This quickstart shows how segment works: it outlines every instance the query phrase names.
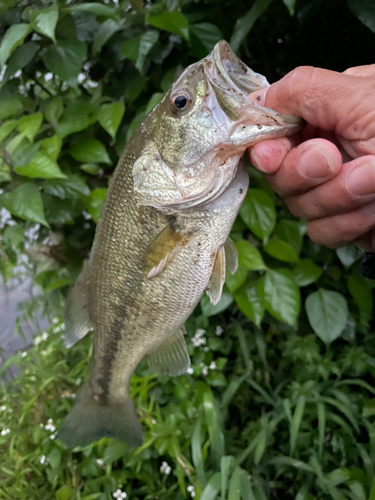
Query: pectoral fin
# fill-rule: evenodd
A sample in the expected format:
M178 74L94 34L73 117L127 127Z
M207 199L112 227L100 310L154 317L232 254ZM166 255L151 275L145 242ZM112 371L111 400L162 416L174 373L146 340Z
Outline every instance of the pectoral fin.
M221 297L223 287L225 279L225 266L226 258L225 254L224 245L222 245L219 249L217 253L212 274L209 285L206 292L209 297L212 304L215 305L218 303Z
M162 375L165 374L172 376L176 376L186 372L190 365L190 360L184 336L185 332L184 326L180 330L156 349L148 354L148 364L150 369Z
M145 269L147 273L147 277L150 278L154 277L158 275L169 266L169 265L182 249L189 239L189 235L181 235L175 232L169 224L161 233L159 233L146 250L145 259Z
M238 267L238 253L236 248L233 242L230 237L228 237L224 245L226 258L226 264L228 269L232 275L237 271Z
M64 342L65 347L70 348L87 334L93 328L89 317L87 288L87 283L89 278L88 263L86 261L80 274L73 288L70 292L67 299L64 316L65 325Z

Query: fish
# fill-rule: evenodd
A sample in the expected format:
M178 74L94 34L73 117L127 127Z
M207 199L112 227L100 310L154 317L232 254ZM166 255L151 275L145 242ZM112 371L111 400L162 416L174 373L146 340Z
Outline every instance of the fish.
M142 442L142 428L128 390L131 376L141 360L147 356L149 370L160 374L176 376L186 372L190 365L183 325L206 292L213 304L219 303L224 283L226 266L232 274L238 267L238 254L229 234L247 191L249 180L247 171L241 159L246 148L261 140L291 135L301 128L302 122L299 118L284 115L258 105L247 98L250 93L270 86L265 77L252 71L232 51L227 41L219 41L208 56L189 66L131 136L116 167L98 223L90 256L67 299L65 317L65 345L69 348L93 329L93 347L90 375L78 395L74 406L63 422L58 434L59 439L68 447L82 446L106 436L139 447Z

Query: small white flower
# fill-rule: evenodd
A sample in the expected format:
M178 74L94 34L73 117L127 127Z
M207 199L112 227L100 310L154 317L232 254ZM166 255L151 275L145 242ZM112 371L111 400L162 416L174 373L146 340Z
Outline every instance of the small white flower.
M54 324L57 324L59 321L60 320L56 317L55 316L52 320L53 325Z
M36 377L35 376L31 376L31 381L36 381Z
M8 428L4 429L1 431L1 436L4 436L8 434L9 432L10 434L10 429Z
M217 369L217 366L215 361L212 361L209 366L210 371L211 370L213 370Z
M202 374L205 376L209 375L208 374L208 366L204 366L202 370Z
M83 379L79 378L76 380L76 384L77 386L81 384L82 380Z
M209 351L209 347L207 346L205 346L200 349L204 352L208 352Z
M190 494L193 499L195 496L195 490L193 486L191 485L190 484L187 488L187 490Z
M41 465L46 464L47 466L48 460L45 455L42 455L40 459L40 464L43 464Z
M117 489L113 494L112 496L117 500L123 500L127 498L127 494L120 489Z
M98 466L102 467L104 465L104 461L101 459L97 459L96 462Z
M52 424L53 423L53 419L51 418L50 417L47 421L48 424Z
M42 75L43 74L39 71L35 71L37 72L35 74L37 78L40 78Z
M42 340L42 337L40 336L38 336L34 338L34 344L35 346L39 345Z
M195 348L206 344L206 340L204 337L204 336L206 332L204 329L197 329L193 337L192 338L192 342Z
M46 351L44 350L42 350L41 353L42 356L45 356L46 355Z
M160 472L166 475L169 475L172 469L171 468L167 462L163 461L161 466L160 468Z
M51 439L49 440L54 440L56 438L57 434L55 433L56 434L51 434L49 438Z
M47 424L44 426L45 430L52 432L53 432L57 429L56 428L53 424L53 420L51 418L47 420Z
M215 334L220 337L222 335L223 331L224 331L222 327L218 325L217 327L216 325Z
M6 406L4 405L0 407L0 411L5 411L6 410Z
M80 73L77 78L78 82L78 83L82 83L86 78L86 75L84 73Z
M20 78L22 74L22 71L20 70L18 70L14 73L13 78Z
M25 351L21 353L21 357L23 358L27 356L27 352Z
M48 339L49 335L47 332L43 332L41 336L41 340L44 341Z
M47 81L53 80L52 79L53 77L53 73L49 72L44 75L44 80Z
M187 372L190 376L191 375L195 372L194 371L192 367L190 367L186 370L186 374Z
M42 37L36 33L33 33L32 37L31 38L32 41L38 41L42 39Z

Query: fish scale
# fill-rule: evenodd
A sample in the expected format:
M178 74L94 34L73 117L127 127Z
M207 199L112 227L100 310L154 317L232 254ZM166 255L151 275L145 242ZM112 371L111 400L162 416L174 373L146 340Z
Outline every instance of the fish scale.
M71 346L90 330L94 331L91 373L78 396L75 405L59 430L59 437L68 446L82 445L106 436L139 446L142 441L142 429L128 391L130 379L139 362L146 356L151 370L162 374L179 375L191 365L184 336L184 324L206 291L213 305L219 302L224 282L226 260L231 273L237 269L236 249L228 236L248 188L248 173L239 160L247 147L264 138L278 137L295 132L301 125L301 121L258 106L248 99L249 92L268 86L265 78L253 72L237 59L226 42L219 42L206 58L187 68L163 99L150 113L131 137L115 171L99 220L90 257L68 298L66 310L66 346Z

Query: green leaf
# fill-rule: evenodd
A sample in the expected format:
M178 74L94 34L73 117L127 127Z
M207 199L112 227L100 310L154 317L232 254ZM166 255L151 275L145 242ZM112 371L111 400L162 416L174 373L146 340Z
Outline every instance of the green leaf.
M325 405L322 403L317 403L318 424L319 434L319 457L320 459L323 455L323 450L325 437L326 429L326 414Z
M85 61L87 54L87 48L86 44L78 40L64 40L59 42L55 45L50 45L44 54L43 59L44 63L49 71L58 75L61 80L68 82L71 86L76 87L78 74L81 72L83 62Z
M31 115L26 115L19 119L18 124L18 128L19 132L24 134L31 142L39 130L43 120L43 116L41 112L36 113Z
M303 417L304 413L306 400L305 401L305 396L301 395L298 398L295 410L292 419L290 426L290 454L293 455L295 450L296 445L299 431Z
M171 12L166 12L156 16L151 16L146 19L147 24L151 25L157 28L182 36L185 40L189 41L189 26L187 18L180 12L176 11Z
M210 444L212 451L213 457L219 467L221 458L224 454L224 437L220 425L218 410L215 403L213 396L211 392L205 392L203 395L203 406L205 418L207 424L207 428L210 440Z
M298 256L300 252L302 247L303 238L303 234L305 233L305 229L304 224L302 228L301 222L292 221L284 219L286 220L280 220L277 224L273 236L277 239L282 240L287 243L292 247Z
M51 123L55 128L64 110L63 101L61 96L55 96L49 103L44 112L46 120L50 123Z
M159 103L164 96L166 94L162 93L157 92L159 93L154 93L151 97L146 107L145 112L146 115Z
M126 101L130 102L131 103L135 101L143 91L144 90L148 80L146 77L139 75L138 76L130 80L127 84L124 94Z
M0 144L5 140L14 129L16 126L18 122L17 120L10 120L8 121L3 123L0 127Z
M243 40L245 39L255 23L262 15L267 9L273 0L256 0L249 11L243 16L237 19L230 42L231 47L234 52L237 52Z
M302 259L296 266L292 271L296 284L300 287L307 286L314 282L320 277L322 273L322 269L318 266L310 259Z
M70 147L69 152L72 157L78 161L84 163L105 163L110 164L112 163L104 145L97 139L90 137L81 139L76 142Z
M22 69L31 62L37 52L40 48L40 46L33 42L28 42L18 47L13 53L10 58L8 62L6 71L2 83L4 84L17 70Z
M33 143L23 138L23 140L20 144L16 151L13 155L12 160L13 167L18 167L27 165L33 158L40 149L40 143Z
M203 315L207 317L211 316L216 315L228 308L233 301L232 296L227 292L224 289L220 300L215 306L211 303L209 298L206 294L202 296L201 302L201 306Z
M263 301L266 310L276 318L295 327L300 308L300 295L298 287L296 286L292 277L287 273L281 270L268 270L265 275L258 282L258 292Z
M101 107L98 114L98 120L101 126L115 139L116 133L121 121L124 114L125 108L124 104L121 102L115 102L117 103L106 104Z
M240 269L249 270L262 270L267 269L260 254L258 250L251 244L247 241L243 240L240 240L235 243L238 253L238 264Z
M91 163L88 163L80 165L80 169L85 172L91 175L98 175L100 170L100 166L97 164Z
M252 285L241 289L233 295L237 305L243 314L251 320L255 324L259 327L263 318L265 310L262 300L259 296L257 287L255 283Z
M0 120L3 120L15 115L16 114L22 109L23 109L23 105L18 96L12 96L5 99L1 102L0 111Z
M203 491L200 500L214 500L216 499L221 487L221 477L220 472L216 472L210 479Z
M241 469L240 470L240 474L241 492L241 496L242 500L256 500L252 487L252 484L250 475L245 470Z
M265 240L270 234L275 226L276 218L276 211L272 200L268 194L265 191L257 189L250 189L248 192L240 210L240 214L243 220L254 234L263 240Z
M202 484L206 484L206 478L204 468L202 452L201 433L202 418L200 417L196 422L194 427L192 436L191 440L192 460L195 468L197 472L198 477Z
M113 18L117 16L116 9L113 7L104 4L100 2L88 2L80 4L64 9L67 12L78 12L76 11L90 12L98 16L103 16L109 18Z
M60 136L56 134L48 138L41 141L40 146L41 150L48 154L53 160L57 160L58 156L59 156L62 144L62 140Z
M57 500L70 500L71 498L71 493L70 489L66 486L63 486L56 491L56 494Z
M56 127L56 131L62 138L73 133L84 130L97 121L97 108L89 102L75 102L69 105L63 114L60 121Z
M63 200L53 196L43 193L42 196L46 219L51 224L61 225L72 224L74 223L74 219L81 213L84 208L84 204L81 200L71 199L67 200Z
M223 456L221 459L220 463L221 481L221 500L225 500L228 487L228 483L229 477L232 471L235 464L235 462L233 456Z
M59 15L59 12L57 3L51 4L51 6L39 11L32 11L30 16L31 24L33 29L41 34L46 36L56 43L55 34L55 30Z
M25 37L29 34L30 30L30 24L13 24L6 32L2 40L0 48L0 65L3 66L11 54L18 46L22 44Z
M155 30L148 30L142 35L140 39L139 44L137 59L135 63L135 67L137 68L140 73L143 73L143 66L147 56L152 48L158 40L159 36L159 32Z
M268 243L264 245L264 249L268 254L277 259L282 261L289 262L298 262L298 256L293 247L284 241L272 238Z
M56 178L63 179L67 177L60 169L56 161L51 158L48 154L40 150L33 158L28 165L17 167L14 170L19 174L31 178L56 179Z
M342 264L347 268L348 268L355 262L359 259L362 254L362 250L355 245L351 245L343 247L342 247L336 250L336 253Z
M0 194L0 205L10 212L14 216L30 221L39 223L49 227L45 219L41 195L37 187L34 183L28 182L21 185L12 191L6 193Z
M240 467L237 466L234 470L229 483L228 498L228 500L240 500L241 491L240 472ZM225 500L224 496L222 499Z
M71 174L64 179L58 180L48 180L43 182L42 186L44 192L57 197L61 199L82 199L86 196L90 196L90 189L86 184L84 179L77 174Z
M283 0L284 5L286 6L289 12L290 16L294 16L295 10L295 8L296 0Z
M99 28L95 36L92 47L92 52L94 56L98 53L105 44L112 36L115 33L120 29L120 25L112 19L108 19L102 23Z
M347 3L352 13L368 28L375 33L375 5L372 0L347 0Z
M215 44L223 38L223 34L219 28L213 24L204 22L196 24L190 26L190 35L192 47L191 50L194 55L199 59L205 57L213 48Z
M237 270L233 275L230 273L228 269L227 268L226 273L225 284L231 293L235 292L245 281L248 274L247 270L237 269Z
M0 158L0 184L2 183L11 181L10 169ZM1 255L1 250L0 252L0 257ZM0 261L1 263L1 258Z
M124 41L120 48L121 53L125 58L130 60L135 63L137 59L139 51L139 47L141 38L140 34L139 36L136 36Z
M320 339L327 344L329 344L339 337L345 327L348 314L348 309L346 299L339 293L323 289L321 289L307 296L305 305L308 318L311 326Z
M348 282L348 290L353 298L355 302L358 307L366 316L370 318L372 314L373 308L373 300L372 291L366 280L363 276L359 275L353 275L348 277L347 284Z
M107 189L96 189L91 191L90 195L86 198L85 202L87 210L91 216L94 221L97 222L100 215L100 211L107 194Z

